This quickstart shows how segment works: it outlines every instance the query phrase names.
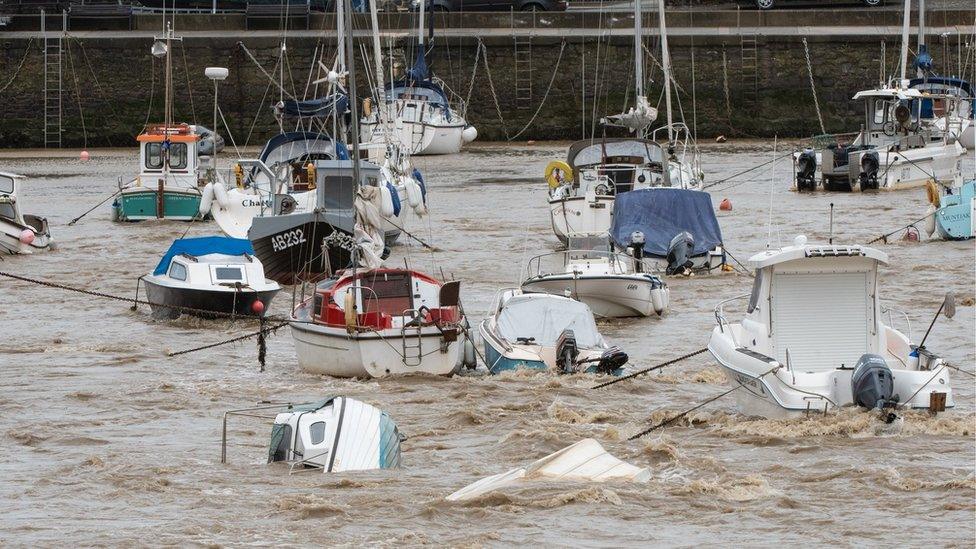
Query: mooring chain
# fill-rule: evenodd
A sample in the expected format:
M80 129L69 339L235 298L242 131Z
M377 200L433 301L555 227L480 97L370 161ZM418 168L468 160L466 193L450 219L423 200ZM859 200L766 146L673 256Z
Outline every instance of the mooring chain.
M703 353L709 350L707 347L692 352L677 358L668 361L612 380L592 387L591 389L596 389L601 388L630 379L638 376L664 367Z
M323 239L323 243L328 248L337 247L352 252L358 249L358 245L353 237L347 234L334 230L334 231Z
M208 316L230 318L242 318L255 320L259 319L238 314L226 313L211 310L165 304L104 293L37 279L0 271L0 276L6 277L47 287L79 293L86 295L130 303L134 306L138 304L166 308L191 313L196 313ZM267 320L281 321L285 319L277 317L266 317Z
M230 339L193 348L172 352L167 352L167 356L171 357L191 353L245 340L251 338L261 336L268 333L272 333L289 324L289 322L282 322L272 326L264 328L260 330ZM259 349L259 354L263 354L263 350ZM262 361L262 372L263 370L263 359Z

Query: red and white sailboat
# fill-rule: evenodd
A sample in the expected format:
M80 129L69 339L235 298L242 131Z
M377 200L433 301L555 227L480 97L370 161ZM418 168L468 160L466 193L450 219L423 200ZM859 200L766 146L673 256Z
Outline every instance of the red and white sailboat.
M464 347L463 333L464 318L459 305L459 281L441 282L421 272L405 269L380 268L361 272L350 270L339 273L338 277L320 282L311 297L300 304L293 312L291 323L299 365L305 371L339 377L378 377L416 373L451 375L457 370Z

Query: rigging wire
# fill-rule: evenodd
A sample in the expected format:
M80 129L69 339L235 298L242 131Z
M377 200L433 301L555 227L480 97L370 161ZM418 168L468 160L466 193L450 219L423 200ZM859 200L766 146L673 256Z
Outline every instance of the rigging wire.
M10 79L0 88L0 93L3 93L13 82L19 74L27 59L29 55L30 51L34 38L30 38L26 47L25 48L25 53Z

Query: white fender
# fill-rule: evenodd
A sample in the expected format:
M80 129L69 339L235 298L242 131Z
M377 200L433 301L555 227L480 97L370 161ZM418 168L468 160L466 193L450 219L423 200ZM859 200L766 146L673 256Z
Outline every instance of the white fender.
M462 131L462 141L465 143L469 143L475 140L478 134L477 129L473 126L470 125L465 127Z
M657 288L652 290L651 291L651 299L653 308L656 314L662 315L669 305L669 288Z
M937 209L934 204L930 204L928 208L926 213L929 214L925 222L925 229L929 237L933 236L936 230L936 213Z
M474 344L470 338L464 338L464 346L462 356L462 364L466 367L473 369L477 366L476 357L476 352Z
M394 209L393 200L389 189L384 182L379 187L381 195L381 204L380 213L387 218L392 218L394 215Z
M205 186L202 192L199 208L199 212L201 215L205 215L209 214L211 209L214 198L214 186L212 182L208 182Z
M422 192L418 183L411 178L407 178L405 185L407 193L407 200L410 206L416 211L418 207L423 204Z
M214 198L218 205L222 208L227 208L230 203L227 192L226 188L222 185L218 184L213 187Z

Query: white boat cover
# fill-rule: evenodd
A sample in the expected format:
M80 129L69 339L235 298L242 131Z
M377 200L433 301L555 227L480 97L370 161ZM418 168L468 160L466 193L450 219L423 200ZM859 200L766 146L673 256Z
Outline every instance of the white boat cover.
M650 479L650 470L624 462L610 454L595 439L587 438L538 460L525 467L516 468L504 473L484 478L457 491L446 497L447 501L466 501L496 490L519 483L534 480L551 480L555 479L588 482L603 482L613 480L643 483Z
M497 319L497 326L499 334L510 342L515 342L519 338L534 338L534 344L546 347L555 345L563 330L569 329L573 330L578 345L584 349L602 346L602 337L598 331L592 312L587 305L568 298L546 294L524 294L511 297L504 305Z

